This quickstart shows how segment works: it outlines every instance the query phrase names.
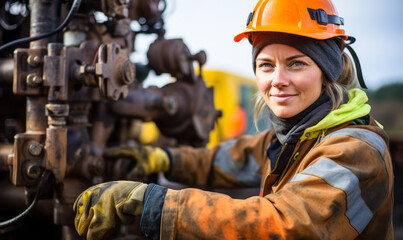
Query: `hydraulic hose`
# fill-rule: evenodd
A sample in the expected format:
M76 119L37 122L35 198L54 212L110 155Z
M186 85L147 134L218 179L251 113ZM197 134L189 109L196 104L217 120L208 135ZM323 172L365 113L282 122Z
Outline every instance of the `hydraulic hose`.
M349 51L354 61L355 66L358 80L361 87L365 89L367 89L363 76L360 62L358 56L354 50L350 45L354 43L356 40L354 37L350 36L349 35L347 40L350 41L346 46L346 47Z
M11 219L1 222L0 223L0 229L3 228L13 225L17 223L27 216L34 208L36 205L38 201L41 190L43 186L46 182L47 181L50 174L51 173L47 170L46 170L42 173L41 178L38 187L38 189L36 193L32 202L27 209L25 209L22 213Z
M25 43L38 40L44 38L48 37L57 33L60 32L63 28L67 26L79 8L82 0L74 0L74 1L70 10L68 14L61 25L60 25L54 30L50 32L37 35L37 36L18 39L11 42L5 44L0 47L0 53L9 48Z

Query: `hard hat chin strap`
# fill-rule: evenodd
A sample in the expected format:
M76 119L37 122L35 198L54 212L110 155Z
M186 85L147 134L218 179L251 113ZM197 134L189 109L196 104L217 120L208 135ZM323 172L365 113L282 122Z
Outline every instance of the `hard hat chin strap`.
M346 46L346 47L349 51L353 59L355 66L358 80L362 88L367 89L367 87L365 83L363 78L362 71L358 56L350 45L354 43L356 40L354 37L350 36L349 35L347 41L349 41L349 42Z

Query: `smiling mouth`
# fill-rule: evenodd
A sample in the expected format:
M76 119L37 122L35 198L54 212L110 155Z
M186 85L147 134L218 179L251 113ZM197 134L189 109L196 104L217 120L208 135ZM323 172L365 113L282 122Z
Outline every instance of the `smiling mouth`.
M270 97L271 97L277 102L285 102L298 95L294 94L271 94Z
M295 96L298 94L270 94L270 96L277 97L284 97Z

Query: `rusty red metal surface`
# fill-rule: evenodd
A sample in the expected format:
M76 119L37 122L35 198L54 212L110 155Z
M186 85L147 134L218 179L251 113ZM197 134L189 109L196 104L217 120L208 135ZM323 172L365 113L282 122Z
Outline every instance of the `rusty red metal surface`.
M61 32L0 53L0 174L0 223L20 213L38 197L37 206L21 221L0 229L1 239L79 239L73 227L74 214L72 207L75 199L83 190L100 181L121 179L131 165L124 161L106 162L102 157L104 147L138 141L127 134L133 121L154 121L166 137L175 139L175 143L203 147L208 141L208 133L213 127L218 115L213 103L213 90L205 85L203 76L194 74L194 61L201 68L207 59L204 51L192 55L181 39L166 39L162 16L166 2L161 0L90 0L82 1L79 10ZM13 1L5 0L0 5L7 21L22 17L21 24L11 31L0 26L0 45L25 37L33 37L53 31L66 17L74 1L51 1L45 0ZM149 65L136 63L130 58L138 34L154 34L157 39L148 52ZM154 87L144 88L141 83L150 71L170 74L176 81L161 88ZM138 229L127 228L118 232L115 239L141 239ZM12 3L27 11L29 15L11 13L8 6ZM97 21L94 11L103 13L107 18L106 22ZM131 21L137 21L141 28L135 32L130 27ZM49 174L48 178L41 177Z

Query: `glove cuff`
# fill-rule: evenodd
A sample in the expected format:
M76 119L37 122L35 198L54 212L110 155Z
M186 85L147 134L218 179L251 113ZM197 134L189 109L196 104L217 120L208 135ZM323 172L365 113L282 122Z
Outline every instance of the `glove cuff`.
M140 182L138 186L137 186L128 194L129 198L121 204L121 206L117 205L116 207L117 209L117 213L122 223L126 224L130 224L132 220L132 218L127 218L127 216L139 216L142 214L144 201L144 197L148 184L141 183ZM121 211L124 214L120 214Z
M154 184L151 183L148 187L145 194L144 208L142 216L140 222L140 231L149 239L160 239L161 216L166 194L168 189L165 187Z
M162 149L158 147L153 151L154 152L151 154L155 156L152 156L156 161L155 167L152 172L168 172L170 169L170 161L167 152Z

